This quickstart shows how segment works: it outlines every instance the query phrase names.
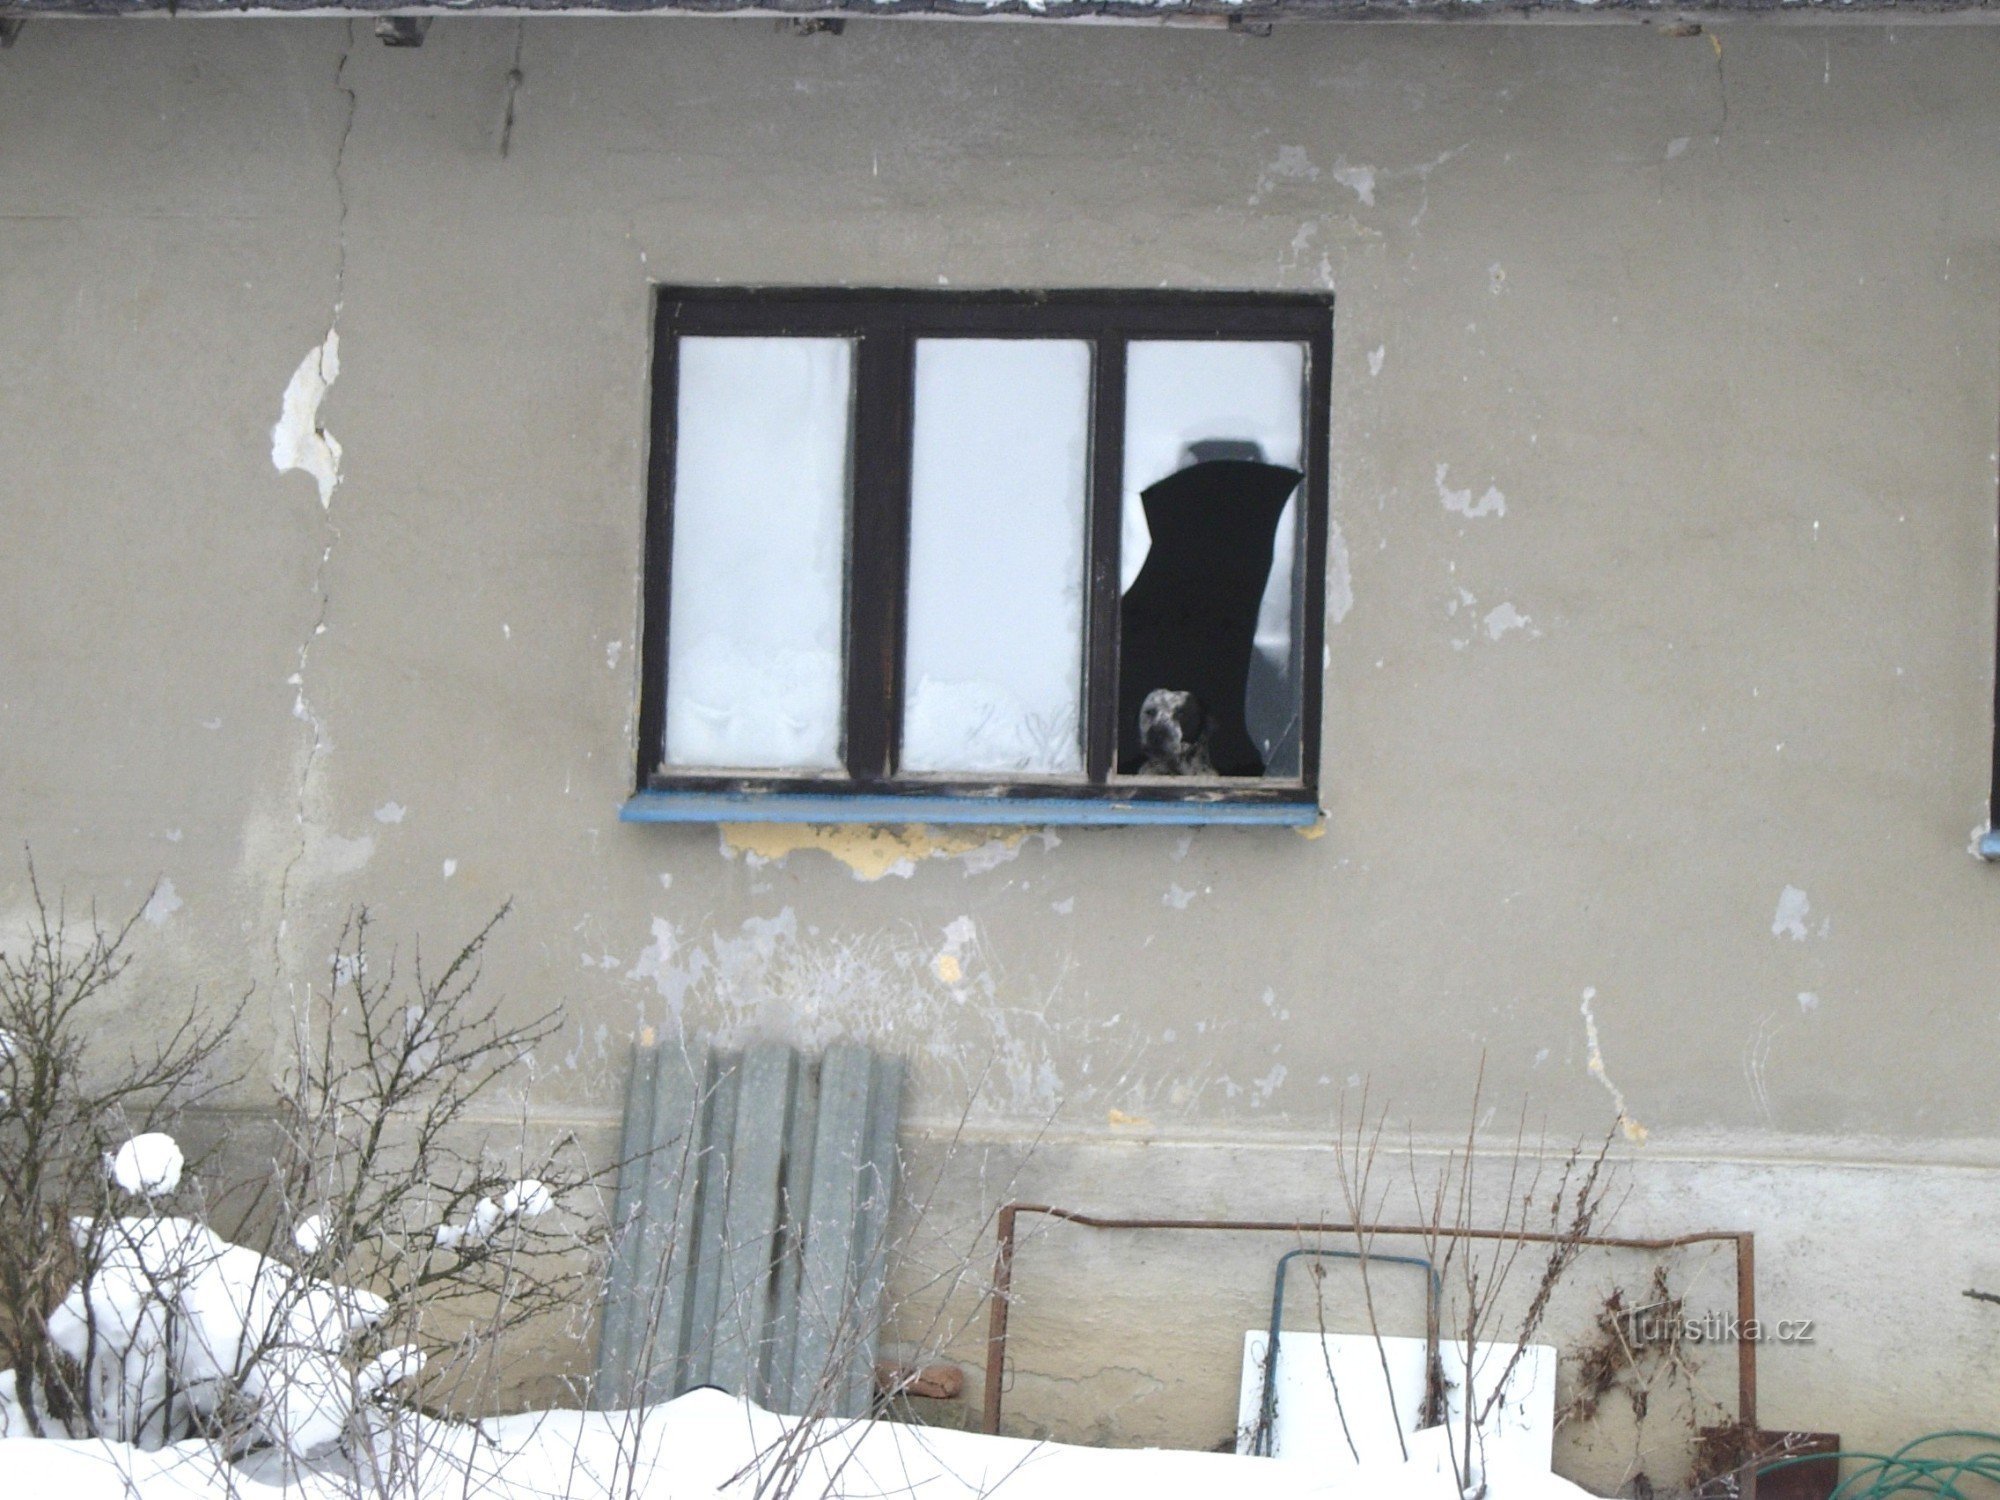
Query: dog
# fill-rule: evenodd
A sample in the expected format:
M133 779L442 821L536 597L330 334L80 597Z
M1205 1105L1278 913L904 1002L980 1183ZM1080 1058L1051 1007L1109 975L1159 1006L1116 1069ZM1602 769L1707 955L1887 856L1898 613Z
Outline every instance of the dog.
M1208 747L1209 726L1200 701L1192 692L1161 688L1147 693L1139 713L1139 737L1144 757L1139 774L1165 776L1211 776L1215 774Z

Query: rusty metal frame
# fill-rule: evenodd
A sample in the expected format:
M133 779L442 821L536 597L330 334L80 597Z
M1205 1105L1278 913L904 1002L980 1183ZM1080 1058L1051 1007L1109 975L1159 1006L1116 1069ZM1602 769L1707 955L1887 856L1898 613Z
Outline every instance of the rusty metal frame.
M1746 1326L1755 1321L1755 1236L1749 1231L1706 1231L1667 1237L1600 1236L1442 1226L1275 1221L1105 1217L1042 1204L1012 1203L1001 1208L997 1216L997 1253L992 1288L986 1363L982 1431L993 1435L999 1432L1018 1217L1031 1214L1097 1230L1271 1232L1303 1236L1355 1235L1482 1240L1512 1240L1529 1243L1571 1242L1595 1248L1662 1251L1710 1242L1734 1245L1738 1322ZM1752 1338L1737 1338L1738 1418L1748 1430L1757 1429L1757 1343ZM1754 1471L1745 1474L1743 1495L1754 1496Z

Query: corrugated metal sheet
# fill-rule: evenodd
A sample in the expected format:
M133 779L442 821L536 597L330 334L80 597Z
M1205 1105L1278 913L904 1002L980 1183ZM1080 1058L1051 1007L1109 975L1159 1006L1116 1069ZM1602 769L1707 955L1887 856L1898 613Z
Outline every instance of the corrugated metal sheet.
M834 1046L817 1059L773 1043L735 1052L664 1045L635 1047L623 1129L613 1257L602 1320L594 1403L604 1409L656 1402L701 1385L718 1385L786 1413L857 1416L868 1411L885 1272L885 1239L897 1181L896 1135L903 1081L903 1063L853 1045Z

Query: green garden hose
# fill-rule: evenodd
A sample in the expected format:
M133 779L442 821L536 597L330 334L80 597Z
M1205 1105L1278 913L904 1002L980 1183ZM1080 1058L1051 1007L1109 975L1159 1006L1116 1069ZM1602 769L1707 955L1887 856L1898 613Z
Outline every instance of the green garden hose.
M1954 1430L1923 1435L1887 1455L1852 1451L1790 1458L1759 1467L1759 1475L1802 1463L1836 1459L1845 1464L1861 1465L1832 1492L1831 1500L1888 1500L1892 1497L1931 1496L1944 1500L1993 1500L2000 1495L2000 1433ZM1947 1444L1957 1445L1958 1451L1952 1454L1922 1451Z

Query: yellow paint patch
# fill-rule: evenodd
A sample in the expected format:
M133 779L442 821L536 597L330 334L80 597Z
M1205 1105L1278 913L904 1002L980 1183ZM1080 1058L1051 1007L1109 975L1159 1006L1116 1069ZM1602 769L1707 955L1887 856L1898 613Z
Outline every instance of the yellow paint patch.
M1326 834L1327 830L1325 820L1321 819L1310 824L1296 828L1297 835L1308 841L1322 839Z
M721 836L728 850L774 862L806 849L824 852L848 867L857 878L873 882L892 874L908 877L919 860L964 855L995 843L1012 850L1027 837L1027 829L999 830L984 829L946 830L922 826L754 824L722 824Z
M963 979L963 967L957 954L950 952L941 952L935 958L933 967L939 979L946 984L957 984Z
M1113 1127L1142 1128L1149 1127L1151 1122L1146 1118L1129 1114L1113 1107L1107 1113L1107 1124Z

